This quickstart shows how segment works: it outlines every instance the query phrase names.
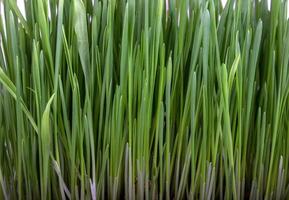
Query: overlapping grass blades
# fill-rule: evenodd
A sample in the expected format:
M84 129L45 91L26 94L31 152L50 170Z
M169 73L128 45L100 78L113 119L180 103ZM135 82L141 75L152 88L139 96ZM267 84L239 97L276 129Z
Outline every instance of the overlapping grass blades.
M289 88L289 29L287 15L287 0L272 0L270 6L266 0L229 0L223 8L219 0L58 0L25 0L25 15L18 9L16 0L0 1L4 11L0 17L0 199L209 199L286 199L289 195L289 104L288 100Z

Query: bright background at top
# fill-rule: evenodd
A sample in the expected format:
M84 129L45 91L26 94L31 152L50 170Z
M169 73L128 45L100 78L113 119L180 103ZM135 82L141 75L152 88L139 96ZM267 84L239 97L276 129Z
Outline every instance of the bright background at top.
M22 13L26 13L25 12L24 9L25 11L24 6L24 0L18 0L17 3ZM221 0L223 7L227 1L228 0ZM272 0L268 0L269 4L267 5L270 5L271 1ZM289 12L289 5L288 7L288 14Z
M25 12L24 3L25 0L17 0L17 3L20 10L23 15L25 16ZM227 0L221 0L223 6L226 4ZM3 12L3 6L0 5L1 9L0 13L2 14ZM287 16L289 19L289 3L288 5L288 10L287 8L288 12L288 16ZM271 0L268 0L268 5L272 4L271 3ZM0 0L0 4L2 4L2 1L6 1L4 0Z
M26 13L25 12L24 9L25 11L24 6L24 0L18 0L17 3L22 13ZM223 6L226 4L227 0L221 0ZM269 4L267 5L270 5L271 1L272 0L268 0ZM288 5L288 10L287 8L289 14L289 3Z

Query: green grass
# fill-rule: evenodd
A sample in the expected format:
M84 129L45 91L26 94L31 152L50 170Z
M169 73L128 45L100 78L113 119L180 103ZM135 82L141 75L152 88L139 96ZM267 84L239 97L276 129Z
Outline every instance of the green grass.
M2 11L0 20L0 199L178 199L287 199L289 195L289 34L289 22L287 18L287 0L273 0L270 6L266 0L229 0L223 9L220 0L25 0L25 16L20 11L15 0L1 0Z

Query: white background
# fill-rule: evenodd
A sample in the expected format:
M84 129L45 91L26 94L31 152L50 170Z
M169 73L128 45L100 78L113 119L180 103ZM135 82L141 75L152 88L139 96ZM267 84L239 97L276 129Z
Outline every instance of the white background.
M24 12L25 14L24 7L24 0L18 0L17 3L23 15ZM228 0L221 0L223 7L227 1ZM271 0L268 0L269 3L267 4L270 5L271 4ZM288 9L286 10L289 10L289 3L288 5ZM289 14L289 11L288 12Z
M24 2L26 0L17 0L17 3L20 10L24 17L25 17L25 13ZM6 0L1 0L0 1L0 5L1 9L0 12L2 15L3 11L3 6L1 4L3 3L1 2ZM228 0L221 0L223 7L227 1ZM287 7L288 14L287 19L289 15L289 3L288 3ZM270 8L271 0L268 0L268 4Z

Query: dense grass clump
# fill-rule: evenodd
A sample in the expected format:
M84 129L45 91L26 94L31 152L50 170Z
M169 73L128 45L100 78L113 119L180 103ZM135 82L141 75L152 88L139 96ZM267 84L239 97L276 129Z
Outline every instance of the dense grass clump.
M2 0L0 22L0 199L189 199L285 199L289 197L289 25L287 17L287 0L272 0L271 5L265 0L229 0L223 8L219 0L25 0L25 13L20 12L16 0Z

